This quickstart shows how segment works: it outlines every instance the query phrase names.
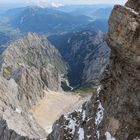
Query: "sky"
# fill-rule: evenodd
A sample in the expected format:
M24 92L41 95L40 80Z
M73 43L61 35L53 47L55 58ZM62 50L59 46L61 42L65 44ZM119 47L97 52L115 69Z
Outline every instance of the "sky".
M123 4L127 1L125 0L0 0L0 4L16 4L14 3L19 4L35 5L41 6L46 5L51 5L57 7L62 6L60 5L73 4Z

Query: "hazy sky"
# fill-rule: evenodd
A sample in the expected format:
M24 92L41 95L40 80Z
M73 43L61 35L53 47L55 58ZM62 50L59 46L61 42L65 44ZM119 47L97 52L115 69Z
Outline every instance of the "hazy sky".
M123 4L127 1L125 0L0 0L0 4L5 3L3 4L7 3L10 4L14 3L13 4L15 3L20 4L24 3L25 5L25 3L28 4L43 5L49 5L58 6L66 4Z

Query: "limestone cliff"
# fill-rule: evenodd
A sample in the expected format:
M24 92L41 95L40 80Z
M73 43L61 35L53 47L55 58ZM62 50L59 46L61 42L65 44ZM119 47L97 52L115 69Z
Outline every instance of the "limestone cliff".
M1 129L0 138L2 140L11 140L9 139L14 140L32 140L27 137L21 136L19 135L14 131L8 128L7 124L5 120L1 119L0 122L0 131ZM34 140L36 139L31 139Z
M33 33L29 33L29 34L18 40L9 45L9 46L2 55L0 62L0 140L27 140L35 138L36 140L41 139L46 139L47 134L46 134L45 130L41 128L39 124L36 121L33 116L30 112L31 107L41 100L45 95L44 90L50 89L56 91L61 90L61 81L63 77L66 73L67 68L60 55L58 51L48 42L47 38L43 36L39 36Z
M18 99L18 94L19 94L18 90L18 86L14 80L13 79L7 80L0 76L0 139L3 140L14 140L12 139L18 140L22 139L24 140L26 136L28 136L28 139L26 138L28 140L29 138L45 138L46 136L46 134L44 130L37 124L35 120L30 113L25 111L22 107L20 102Z
M125 6L116 5L114 8L110 17L109 24L108 38L107 41L111 49L111 53L110 62L107 68L101 81L101 85L97 91L97 95L93 95L90 101L84 104L82 110L76 111L70 114L63 115L60 119L56 121L53 127L53 132L48 136L48 140L140 140L140 16L139 12L140 2L139 0L129 0Z
M66 66L62 59L61 60L61 56L59 53L48 41L46 37L42 36L38 36L38 35L34 33L30 33L22 38L11 44L10 45L3 54L0 63L1 75L5 78L9 80L10 79L14 79L18 85L19 94L18 95L18 100L20 100L21 106L24 108L28 107L33 105L44 96L44 94L43 90L49 88L49 89L57 91L57 90L61 90L61 84L62 76L65 75L66 71Z

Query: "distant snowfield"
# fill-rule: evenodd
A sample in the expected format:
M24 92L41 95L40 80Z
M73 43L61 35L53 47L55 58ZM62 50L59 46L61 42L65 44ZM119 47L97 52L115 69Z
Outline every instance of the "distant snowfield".
M72 111L80 109L82 105L85 101L89 100L91 96L88 96L84 98L80 97L82 96L77 95L73 95L70 93L64 93L66 92L61 93L52 91L45 91L46 95L42 100L38 102L38 104L31 109L31 111L37 122L45 129L48 134L52 131L52 126L54 122L58 119L59 119L60 116L65 113L72 112Z

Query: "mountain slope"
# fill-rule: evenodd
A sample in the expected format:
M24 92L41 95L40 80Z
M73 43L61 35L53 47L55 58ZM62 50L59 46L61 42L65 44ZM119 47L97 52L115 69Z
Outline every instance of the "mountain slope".
M18 86L16 82L13 79L7 80L4 78L0 76L0 129L1 133L0 134L0 138L1 140L20 139L25 139L25 136L27 140L30 138L42 138L46 137L46 134L44 130L37 124L35 120L29 112L26 112L22 106L20 101L18 97L19 93L18 90ZM26 137L27 136L29 137Z
M65 79L63 76L67 73L67 69L66 65L57 49L51 45L45 36L39 36L34 33L28 33L27 35L20 39L10 44L4 52L1 57L0 62L0 86L1 84L0 91L0 115L1 119L0 124L0 131L4 130L6 132L0 134L0 138L5 140L16 139L31 139L36 138L36 140L41 139L46 137L47 135L45 131L37 122L34 118L32 113L30 111L31 108L39 102L42 98L46 96L45 90L49 90L48 89L56 91L62 91L61 85L61 81Z
M66 62L68 63L69 67L69 71L68 75L70 84L73 86L75 86L87 83L92 81L98 79L101 74L103 71L108 61L110 51L105 41L105 36L104 34L100 32L98 33L82 31L83 32L77 32L66 34L59 36L53 36L49 37L50 42L58 49Z
M129 0L125 6L116 5L113 10L109 21L108 44L111 49L111 53L110 62L104 74L103 78L99 87L97 91L97 95L92 97L90 101L84 104L82 110L73 112L74 113L62 115L60 119L56 121L53 127L53 132L49 135L48 140L66 140L64 139L73 140L81 139L90 140L140 140L140 68L140 58L139 60L140 52L140 33L139 35L140 27L140 23L139 19L140 15L139 10L140 5L139 1Z
M59 10L69 13L73 15L81 15L81 13L82 13L87 16L91 17L95 19L108 19L110 14L113 7L113 5L98 4L96 5L97 4L91 5L92 4L88 5L66 5L58 8Z
M48 42L47 38L42 36L42 37L35 34L29 33L28 35L18 40L10 45L3 54L2 58L0 63L1 75L7 79L14 79L19 86L19 91L20 93L18 97L21 102L23 106L28 107L32 105L37 101L43 97L44 95L43 89L48 88L55 91L60 90L61 90L61 81L63 77L66 73L66 69L67 69L65 64L61 58L61 56L57 50Z
M10 37L4 33L0 32L0 46L7 43L10 39Z
M4 33L0 32L0 54L7 48L3 45L6 44L8 41L9 43L10 37Z
M14 27L18 28L23 32L28 32L47 33L62 33L68 31L69 31L75 28L86 24L90 22L91 18L88 17L83 15L74 16L67 13L62 12L58 10L48 8L34 7L26 7L24 8L12 9L6 12L4 16L5 17L9 19L9 23Z
M105 33L108 31L108 19L97 19L92 22L82 27L81 26L81 30L85 30L94 32L98 32L101 31Z

